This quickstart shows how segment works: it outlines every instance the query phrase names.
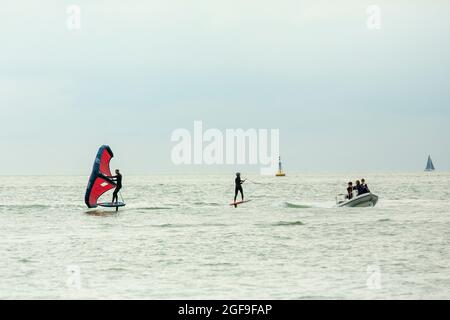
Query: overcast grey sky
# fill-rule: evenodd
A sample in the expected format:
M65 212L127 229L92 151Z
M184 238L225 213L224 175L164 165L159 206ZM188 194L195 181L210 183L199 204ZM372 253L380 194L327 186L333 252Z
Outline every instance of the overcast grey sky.
M423 170L428 154L432 154L437 170L450 170L450 43L450 2L442 0L379 1L349 0L338 1L262 0L73 1L47 0L42 1L2 0L0 14L0 150L0 174L89 174L98 146L108 143L116 154L113 165L129 173L141 173L234 170L232 166L217 168L184 166L175 168L170 159L172 130L179 128L193 129L193 120L202 120L206 128L280 128L281 154L287 171L340 171ZM81 29L69 31L66 26L68 4L78 4L81 9ZM368 6L376 4L381 8L381 30L369 30L366 25Z

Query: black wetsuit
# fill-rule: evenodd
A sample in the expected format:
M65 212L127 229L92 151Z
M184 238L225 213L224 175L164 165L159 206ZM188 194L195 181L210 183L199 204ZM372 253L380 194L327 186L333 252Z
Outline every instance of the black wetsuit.
M366 193L362 185L360 184L356 186L355 185L354 190L357 190L357 194L358 196L363 194Z
M113 193L113 197L112 202L118 202L118 193L122 187L122 175L120 173L113 177L112 177L116 182L116 187Z
M370 193L370 189L368 188L367 184L363 184L365 185L362 185L362 189L363 193Z
M350 185L347 189L347 194L348 192L347 197L347 199L352 199L353 197L353 187L351 186Z
M239 178L241 177L236 177L235 182L235 193L234 200L236 203L236 199L239 191L241 194L242 200L244 200L244 196L242 187L242 183L245 182Z

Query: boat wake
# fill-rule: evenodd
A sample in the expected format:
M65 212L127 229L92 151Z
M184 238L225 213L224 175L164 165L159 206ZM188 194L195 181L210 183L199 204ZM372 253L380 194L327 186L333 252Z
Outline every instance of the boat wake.
M311 208L321 208L330 209L334 207L334 204L330 202L318 203L313 203L315 204L309 203L300 203L286 202L284 203L285 207L290 208L308 209Z

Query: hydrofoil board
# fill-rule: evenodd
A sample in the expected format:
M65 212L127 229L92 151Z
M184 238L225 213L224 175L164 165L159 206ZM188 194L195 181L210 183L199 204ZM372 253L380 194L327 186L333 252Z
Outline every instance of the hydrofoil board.
M115 208L120 207L124 207L126 204L123 202L104 202L102 203L98 203L98 206L105 207Z
M252 200L246 200L242 201L239 201L230 203L230 206L237 206L237 205L251 201Z

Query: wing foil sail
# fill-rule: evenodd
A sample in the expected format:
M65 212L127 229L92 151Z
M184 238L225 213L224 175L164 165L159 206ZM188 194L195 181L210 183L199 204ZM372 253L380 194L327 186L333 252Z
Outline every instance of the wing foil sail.
M103 144L99 149L96 157L94 163L92 171L87 187L85 197L85 202L88 208L94 208L98 206L97 202L99 197L106 192L116 187L116 184L108 177L111 176L110 166L109 165L111 160L113 156L113 153L109 146Z

